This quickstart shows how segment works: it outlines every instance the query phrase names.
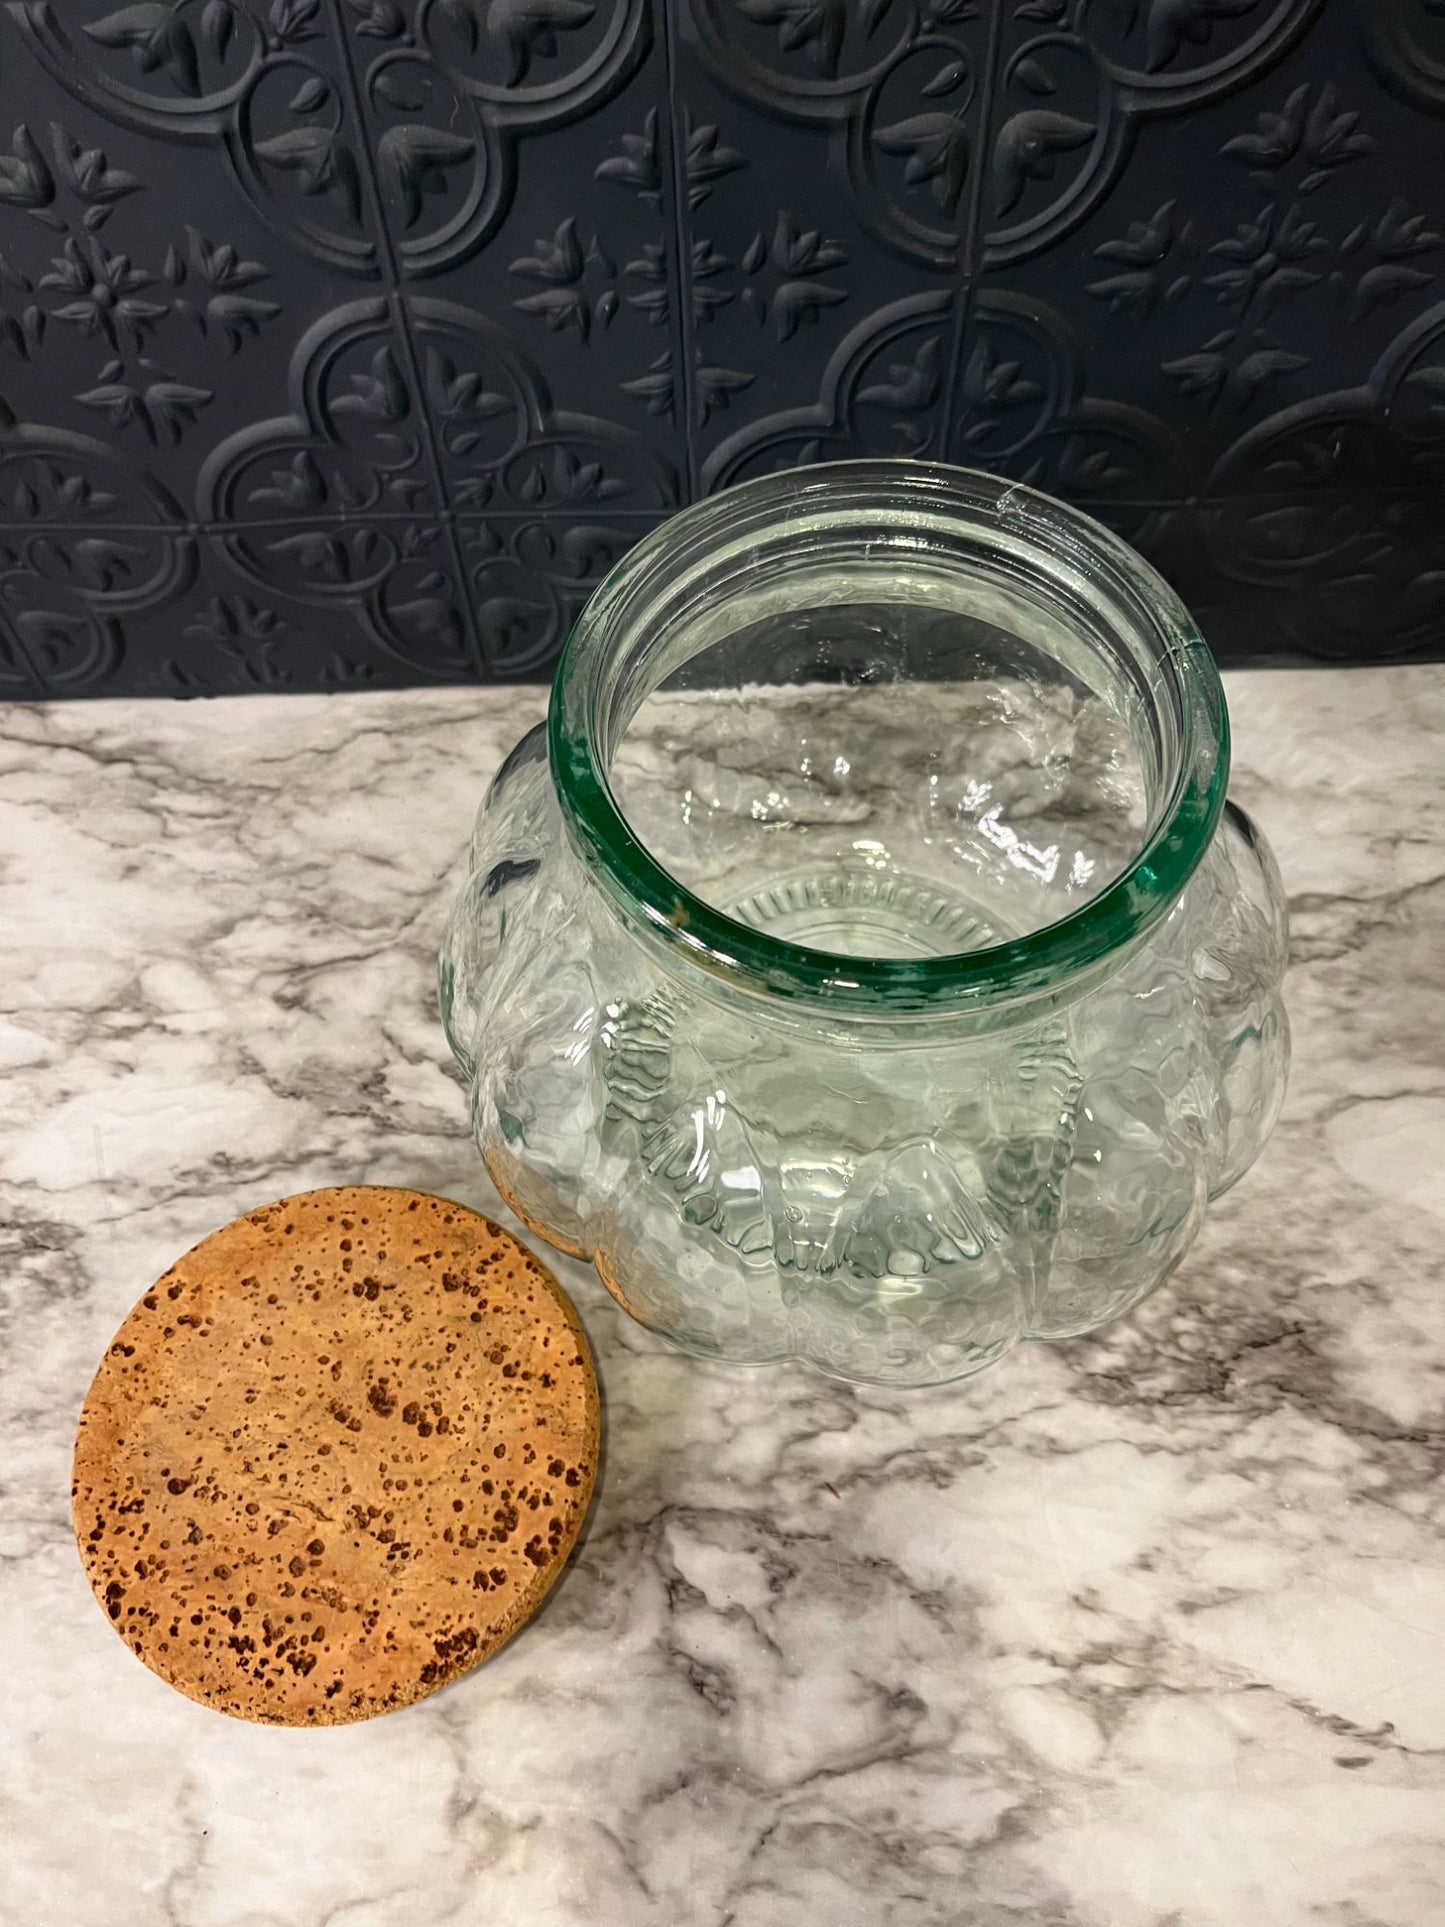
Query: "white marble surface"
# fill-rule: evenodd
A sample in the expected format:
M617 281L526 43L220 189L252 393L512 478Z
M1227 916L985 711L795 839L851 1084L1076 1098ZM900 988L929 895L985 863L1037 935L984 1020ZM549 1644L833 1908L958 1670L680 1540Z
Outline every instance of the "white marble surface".
M607 1399L608 1449L587 1538L540 1619L488 1666L420 1707L359 1727L299 1733L241 1726L181 1699L129 1656L88 1594L69 1533L67 1467L77 1408L112 1326L181 1249L243 1209L313 1183L394 1180L489 1205L434 1012L431 961L446 875L491 767L543 702L536 691L10 709L0 714L0 1236L9 1325L4 1372L0 1919L30 1927L434 1927L438 1922L605 1927L1436 1927L1445 1917L1445 1224L1445 668L1234 677L1239 792L1272 836L1294 898L1296 1070L1285 1122L1260 1168L1220 1206L1175 1284L1103 1339L1021 1353L977 1384L919 1396L852 1392L803 1375L713 1372L671 1355L625 1320L586 1271L560 1263L594 1339Z

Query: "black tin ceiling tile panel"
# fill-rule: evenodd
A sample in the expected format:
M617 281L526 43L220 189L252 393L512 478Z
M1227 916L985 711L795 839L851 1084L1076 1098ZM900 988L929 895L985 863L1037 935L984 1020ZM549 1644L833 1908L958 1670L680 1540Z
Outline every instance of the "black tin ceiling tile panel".
M1034 482L1090 509L1137 543L1185 594L1224 661L1385 660L1443 653L1445 608L1445 5L1426 0L132 0L11 0L0 27L0 694L210 693L544 677L587 591L635 537L681 503L755 473L864 451L944 456Z

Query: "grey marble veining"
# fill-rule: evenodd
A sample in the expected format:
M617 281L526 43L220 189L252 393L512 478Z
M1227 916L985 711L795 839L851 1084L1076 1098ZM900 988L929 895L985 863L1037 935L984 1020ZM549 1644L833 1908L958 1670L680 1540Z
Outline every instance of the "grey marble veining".
M1272 838L1293 896L1296 1068L1284 1123L1257 1170L1218 1206L1176 1281L1129 1320L1090 1342L1026 1350L978 1382L923 1395L856 1392L797 1372L716 1372L672 1355L624 1318L585 1269L557 1261L593 1336L606 1397L606 1459L586 1539L541 1617L486 1668L417 1708L362 1726L312 1734L244 1727L181 1699L128 1655L89 1596L69 1535L68 1460L77 1408L112 1326L180 1250L244 1208L313 1183L365 1180L418 1185L493 1209L434 1013L431 956L454 862L484 780L543 700L531 690L0 711L0 1226L6 1311L0 1636L5 1665L3 1920L147 1927L493 1926L688 1927L1436 1927L1445 1914L1445 1401L1445 670L1235 677L1236 790Z

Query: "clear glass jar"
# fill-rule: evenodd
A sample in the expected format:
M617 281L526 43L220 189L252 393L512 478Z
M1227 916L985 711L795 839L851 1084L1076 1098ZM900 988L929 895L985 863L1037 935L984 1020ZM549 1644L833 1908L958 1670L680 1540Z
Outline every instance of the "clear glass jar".
M1166 1278L1195 1237L1206 1204L1252 1163L1278 1114L1288 1062L1283 891L1266 845L1241 811L1226 802L1228 725L1215 666L1183 606L1141 559L1099 525L1028 489L944 466L870 460L776 475L698 504L640 542L593 596L565 649L547 721L516 746L483 801L440 965L446 1033L472 1084L474 1133L497 1188L529 1226L563 1250L592 1258L609 1290L641 1322L691 1350L744 1362L796 1357L851 1380L924 1385L978 1371L1023 1338L1074 1335L1122 1314Z

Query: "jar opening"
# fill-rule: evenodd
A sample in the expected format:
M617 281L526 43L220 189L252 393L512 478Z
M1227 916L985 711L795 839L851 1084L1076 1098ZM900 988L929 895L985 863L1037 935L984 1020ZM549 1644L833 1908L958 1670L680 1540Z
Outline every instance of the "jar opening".
M1027 488L968 471L904 460L838 463L764 478L692 507L644 539L600 586L576 625L559 669L549 724L554 779L571 840L620 915L656 944L743 989L851 1014L901 1015L1006 1003L1062 990L1141 938L1175 901L1214 833L1227 775L1227 724L1215 666L1183 606L1140 557L1098 524Z

